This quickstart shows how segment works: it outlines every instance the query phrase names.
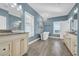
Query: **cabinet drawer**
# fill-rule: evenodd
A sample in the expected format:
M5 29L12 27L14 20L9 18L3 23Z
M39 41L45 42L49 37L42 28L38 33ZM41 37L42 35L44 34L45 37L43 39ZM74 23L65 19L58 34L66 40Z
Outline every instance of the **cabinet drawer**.
M3 56L9 56L10 54L10 44L6 44L2 43L4 44L0 44L0 55Z

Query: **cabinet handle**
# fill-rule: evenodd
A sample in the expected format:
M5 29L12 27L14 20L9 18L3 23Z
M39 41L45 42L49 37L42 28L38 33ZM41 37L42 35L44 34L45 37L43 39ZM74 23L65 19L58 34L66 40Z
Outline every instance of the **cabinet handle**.
M5 49L4 47L3 51L7 50Z

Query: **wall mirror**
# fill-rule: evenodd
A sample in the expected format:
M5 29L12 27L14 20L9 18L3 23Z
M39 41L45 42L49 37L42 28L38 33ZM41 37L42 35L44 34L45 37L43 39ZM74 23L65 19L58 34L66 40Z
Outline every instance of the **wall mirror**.
M77 7L74 11L73 19L72 19L70 23L71 27L70 25L71 31L72 32L73 32L77 33L77 29L78 19L77 20L78 13L78 9Z

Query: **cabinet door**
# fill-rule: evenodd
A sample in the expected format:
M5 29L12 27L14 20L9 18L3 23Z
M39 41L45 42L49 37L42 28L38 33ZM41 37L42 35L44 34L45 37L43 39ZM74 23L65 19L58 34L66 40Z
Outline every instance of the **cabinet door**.
M24 52L27 53L28 47L28 39L24 39Z
M0 56L10 56L11 51L10 47L11 49L10 44L11 43L5 42L3 43L1 43L0 46Z
M21 39L20 42L20 52L22 56L24 52L24 39Z
M25 54L26 53L28 48L27 47L27 39L21 39L20 42L20 51L21 55Z
M13 39L12 50L12 55L15 56L19 56L20 54L20 40L19 39L15 39L14 41Z

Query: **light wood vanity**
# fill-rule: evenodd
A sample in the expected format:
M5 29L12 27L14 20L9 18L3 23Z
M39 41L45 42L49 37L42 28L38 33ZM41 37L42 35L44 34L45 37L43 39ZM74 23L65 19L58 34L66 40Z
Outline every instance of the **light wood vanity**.
M66 33L64 36L64 42L67 47L71 53L71 54L76 56L77 54L77 45L78 47L77 42L77 35L75 34L70 33Z
M27 42L28 38L28 33L3 33L5 34L0 34L0 56L20 56L25 54L26 52L27 54L28 46L28 40Z

